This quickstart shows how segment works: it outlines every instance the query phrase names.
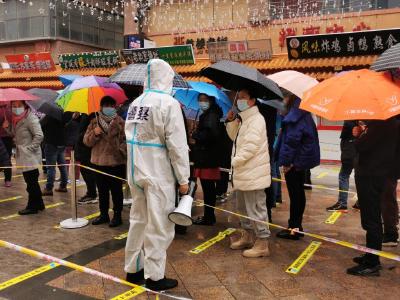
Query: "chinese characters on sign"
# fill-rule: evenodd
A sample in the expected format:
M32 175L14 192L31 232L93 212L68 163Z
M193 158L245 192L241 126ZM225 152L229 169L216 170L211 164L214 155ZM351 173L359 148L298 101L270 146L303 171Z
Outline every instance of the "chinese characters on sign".
M71 54L61 54L59 57L59 62L63 70L64 69L72 69L95 68L114 68L120 66L120 61L119 56L117 51L97 51L99 52L94 52Z
M222 42L208 43L209 58L211 62L216 62L222 60L242 61L261 60L267 60L271 59L272 55L272 51L271 40L268 39L264 40L254 40L234 42L220 41Z
M7 55L5 56L10 68L14 72L20 72L43 71L50 71L55 70L55 66L52 58L50 54L46 52L44 53L25 54L11 55Z
M192 45L181 45L177 46L163 47L156 48L134 49L129 49L121 50L121 54L123 58L127 64L138 63L147 63L151 59L158 58L162 59L166 61L172 65L180 65L193 64L195 63Z
M289 59L319 58L328 57L356 56L361 55L373 55L380 54L392 46L400 41L400 29L389 29L385 30L377 30L357 32L352 32L322 35L314 35L290 37L286 38Z

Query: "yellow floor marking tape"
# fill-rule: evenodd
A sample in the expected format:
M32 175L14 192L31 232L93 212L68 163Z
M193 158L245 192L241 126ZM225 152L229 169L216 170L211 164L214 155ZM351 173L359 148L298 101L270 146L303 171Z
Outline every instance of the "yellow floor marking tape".
M59 203L55 203L50 205L45 205L46 209L48 209L60 206L66 204L63 202L57 202ZM21 216L17 213L15 214L14 214L7 216L1 217L2 220L6 220L10 219Z
M335 211L326 219L325 223L328 224L334 224L337 220L342 214L342 212L340 211Z
M316 178L320 179L328 175L330 173L326 172L323 172L316 177Z
M12 197L3 199L0 199L0 203L12 201L17 200L22 198L22 196L16 196Z
M19 175L15 175L11 177L13 178L19 178L24 176L21 174ZM0 180L6 179L4 177L0 177Z
M39 275L52 269L59 266L59 264L57 263L50 263L50 264L43 266L26 273L19 276L11 279L2 283L0 283L0 291L1 291L12 286L24 281L35 276Z
M139 295L143 293L144 291L145 290L139 287L136 287L126 292L116 296L111 299L112 300L125 300L130 299Z
M128 234L128 232L124 232L126 233L123 233L119 235L114 237L114 239L119 240L121 240L127 238Z
M205 242L193 249L189 251L190 253L194 254L198 254L202 252L216 243L222 240L227 236L228 236L234 232L235 232L235 229L233 228L229 228L224 231L219 233L218 234L218 235Z
M311 243L301 254L288 268L285 272L292 274L298 274L302 268L312 256L322 243L320 242L312 241Z

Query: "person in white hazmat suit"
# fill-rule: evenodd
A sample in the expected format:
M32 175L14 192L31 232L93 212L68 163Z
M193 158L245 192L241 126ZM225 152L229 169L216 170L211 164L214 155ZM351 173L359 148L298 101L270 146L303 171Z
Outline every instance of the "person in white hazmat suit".
M145 281L147 288L157 291L171 289L178 285L177 280L165 278L166 252L174 237L174 225L167 217L175 208L176 186L178 182L180 194L188 193L188 181L190 174L188 151L184 122L179 102L171 96L174 72L168 63L159 59L153 59L148 62L143 94L136 99L129 107L125 128L128 147L128 167L127 174L133 200L130 215L130 227L125 250L125 270L127 274L127 281L137 284L141 284Z

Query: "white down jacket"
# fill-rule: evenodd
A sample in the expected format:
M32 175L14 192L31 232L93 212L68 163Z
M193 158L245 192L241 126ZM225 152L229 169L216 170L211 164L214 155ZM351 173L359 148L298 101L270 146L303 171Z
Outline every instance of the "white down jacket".
M226 128L229 136L234 142L232 154L232 164L233 186L235 190L245 191L260 190L267 188L271 185L270 165L270 161L268 149L268 144L265 120L259 112L257 105L239 113L241 120L237 119L227 124Z

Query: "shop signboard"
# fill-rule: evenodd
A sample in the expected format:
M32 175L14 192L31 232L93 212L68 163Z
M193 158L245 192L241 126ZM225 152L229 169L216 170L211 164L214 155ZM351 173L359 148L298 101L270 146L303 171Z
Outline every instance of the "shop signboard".
M376 55L380 54L392 46L400 41L400 28L395 29L375 30L329 34L306 35L300 36L291 36L286 38L289 59L323 58L334 57L369 55Z
M226 41L210 42L207 44L209 56L211 62L216 62L222 60L242 61L263 60L267 60L271 59L272 55L272 45L270 39L266 39L262 40L235 41Z
M178 46L171 46L154 48L134 49L127 49L121 50L121 55L127 64L138 63L147 63L151 59L158 58L162 59L166 61L171 65L183 65L194 64L195 60L192 45L180 45Z
M55 70L55 65L53 60L51 54L47 52L42 53L22 54L8 55L4 55L7 61L12 72L22 72L43 71L50 71Z
M96 68L115 68L120 66L120 60L119 55L117 51L98 51L94 52L87 52L81 53L63 54L59 55L59 62L62 69L73 69Z

